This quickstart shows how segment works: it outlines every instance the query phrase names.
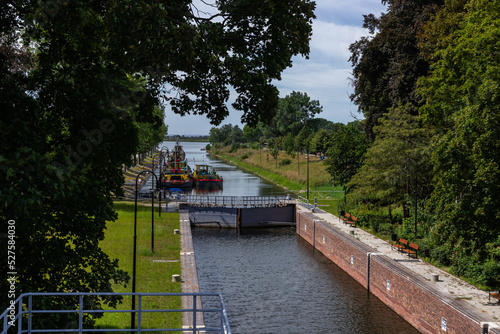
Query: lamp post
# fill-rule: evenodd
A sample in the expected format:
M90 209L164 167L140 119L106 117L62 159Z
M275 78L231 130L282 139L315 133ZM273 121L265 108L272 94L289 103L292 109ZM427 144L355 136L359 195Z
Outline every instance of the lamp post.
M307 199L309 202L309 152L307 148L307 154L306 158L307 162Z
M148 171L146 170L139 172L136 178L135 189L135 196L134 225L133 248L133 265L132 288L132 293L135 293L136 281L136 265L137 233L137 209L138 187L138 180L140 175L151 172L157 181L157 175L152 171ZM152 193L152 230L151 234L152 238L152 252L154 252L154 196ZM132 295L131 329L135 329L135 295ZM152 184L152 190L153 188L153 182Z

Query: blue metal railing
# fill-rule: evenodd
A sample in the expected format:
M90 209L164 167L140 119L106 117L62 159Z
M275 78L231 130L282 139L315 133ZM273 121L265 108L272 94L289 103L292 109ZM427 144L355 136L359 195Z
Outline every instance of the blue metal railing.
M128 332L135 333L148 332L173 331L185 333L190 332L195 334L201 331L209 333L231 334L229 323L223 299L220 294L212 293L27 293L19 296L15 301L0 317L0 321L3 321L1 334L8 334L8 329L15 329L18 334L25 333L75 333L98 332ZM89 315L95 313L131 313L133 312L137 314L137 328L108 329L104 328L98 329L83 329L84 315ZM173 312L184 313L188 312L192 314L193 322L189 325L189 329L177 328L141 328L142 315L149 313L171 313ZM118 310L114 309L106 310L101 309L97 310L84 308L84 296L104 297L109 296L137 296L138 300L138 305L136 310ZM68 329L48 329L32 328L32 317L37 314L49 314L54 314L71 313L78 314L78 328ZM150 296L181 296L193 297L193 309L142 309L142 298ZM79 306L77 310L42 310L33 308L33 298L41 296L45 297L68 296L73 296L77 297ZM220 327L206 327L202 324L196 324L196 316L198 312L218 313L220 317ZM211 308L209 309L197 308L196 297L217 297L219 304L219 308Z

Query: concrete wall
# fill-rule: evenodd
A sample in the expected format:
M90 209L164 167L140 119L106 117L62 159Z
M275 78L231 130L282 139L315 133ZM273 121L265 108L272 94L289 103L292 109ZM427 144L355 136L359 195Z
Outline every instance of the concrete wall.
M295 223L295 205L286 205L279 207L255 208L241 208L241 227L263 227L280 225L289 225ZM188 212L190 223L193 225L200 225L208 227L237 228L238 213L236 208L212 207L196 207L183 205L182 209Z
M377 254L375 250L362 243L353 237L336 229L331 225L317 218L309 210L302 211L298 209L296 216L296 229L298 234L326 256L416 328L423 333L478 334L482 334L481 322L491 321L473 307L464 301L451 299L433 287L431 283L402 265L384 255ZM500 329L492 329L489 333L500 334ZM446 330L441 328L446 323Z

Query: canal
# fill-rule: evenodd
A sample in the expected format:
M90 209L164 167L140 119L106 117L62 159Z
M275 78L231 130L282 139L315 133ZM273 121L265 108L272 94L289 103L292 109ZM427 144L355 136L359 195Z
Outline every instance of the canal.
M417 334L415 329L332 262L295 234L295 228L252 229L244 230L238 235L235 230L202 228L196 227L192 232L201 292L220 292L224 298L233 334L257 333L262 334L299 334L333 333L382 334L388 333ZM205 143L188 143L182 143L191 166L204 163L213 166L224 178L224 189L216 194L227 196L248 196L284 194L282 189L211 157L201 150ZM166 147L173 147L173 142L165 142ZM213 321L208 317L207 322Z

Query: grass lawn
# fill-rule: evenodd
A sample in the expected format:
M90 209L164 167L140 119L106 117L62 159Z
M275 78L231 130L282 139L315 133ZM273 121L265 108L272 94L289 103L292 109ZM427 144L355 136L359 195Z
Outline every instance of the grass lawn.
M158 218L158 205L156 201L154 217L154 253L151 252L151 202L148 201L138 206L137 219L137 261L136 292L181 292L181 282L172 283L172 274L181 274L180 257L180 235L174 233L174 229L179 229L179 213L162 213L162 217ZM127 272L132 276L133 262L134 203L115 202L115 209L118 213L118 219L113 222L108 222L105 238L100 244L103 250L111 257L119 259L119 267ZM143 328L182 328L182 315L178 313L150 313L142 316ZM181 309L181 297L148 297L142 299L143 309ZM130 313L115 313L106 315L97 321L97 325L101 328L130 328ZM132 278L126 287L119 285L113 285L113 292L132 292ZM117 309L131 309L131 297L126 297ZM153 262L153 260L175 260L175 262Z
M302 154L293 158L281 151L276 162L267 150L260 150L249 148L240 149L230 153L230 147L225 147L220 149L213 149L209 152L215 154L222 159L230 163L240 167L266 180L284 188L292 193L296 193L303 197L306 197L307 191L307 162L306 155ZM309 203L313 203L316 196L318 205L324 210L333 214L338 214L337 207L343 199L343 193L341 187L333 187L331 184L331 176L326 170L324 162L318 157L311 155L309 157Z

